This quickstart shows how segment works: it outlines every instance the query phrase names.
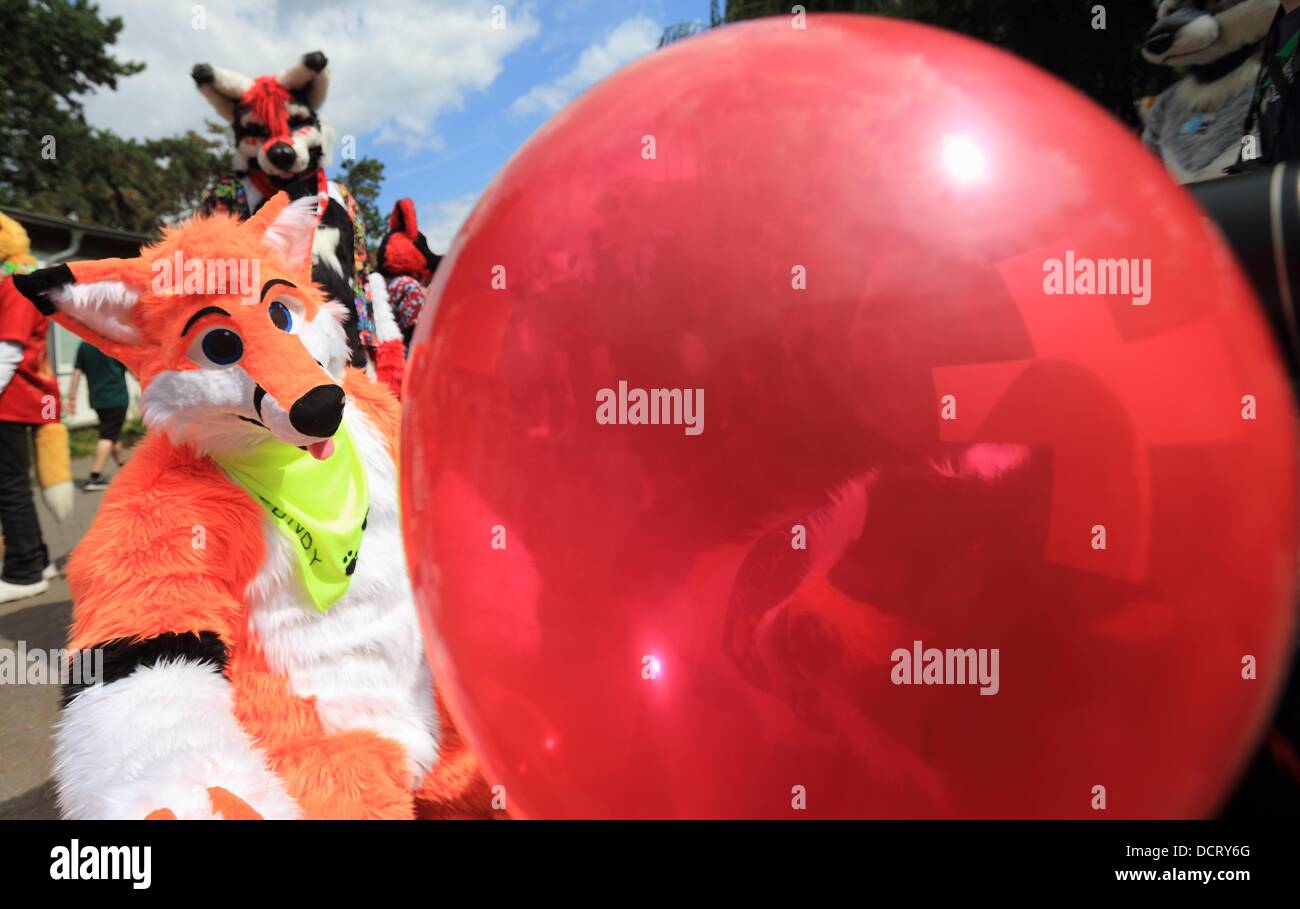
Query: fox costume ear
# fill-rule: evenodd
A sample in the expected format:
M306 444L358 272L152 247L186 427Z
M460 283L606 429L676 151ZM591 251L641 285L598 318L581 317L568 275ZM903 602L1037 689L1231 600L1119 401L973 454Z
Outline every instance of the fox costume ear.
M103 259L56 266L14 276L14 287L35 304L40 311L75 334L121 362L138 375L143 339L135 320L135 308L146 286L140 270L144 267L141 259Z
M192 69L191 76L199 90L223 119L228 123L234 124L235 111L242 97L254 85L251 78L237 72L214 67L208 64L197 64Z
M267 201L241 228L261 235L263 246L278 254L292 267L310 270L313 240L318 221L318 212L321 201L319 196L306 196L290 202L286 193L280 192Z
M315 110L323 104L328 90L329 82L328 60L322 52L314 51L304 55L300 59L277 75L276 80L279 84L292 91L302 91L307 102Z

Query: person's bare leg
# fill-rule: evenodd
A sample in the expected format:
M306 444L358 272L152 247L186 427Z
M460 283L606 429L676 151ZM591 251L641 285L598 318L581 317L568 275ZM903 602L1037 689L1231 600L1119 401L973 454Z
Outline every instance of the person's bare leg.
M114 443L106 439L99 439L96 444L95 451L91 467L91 474L96 475L100 474L108 458L114 447Z
M115 463L120 467L124 465L125 461L125 448L120 439L112 444L112 453Z

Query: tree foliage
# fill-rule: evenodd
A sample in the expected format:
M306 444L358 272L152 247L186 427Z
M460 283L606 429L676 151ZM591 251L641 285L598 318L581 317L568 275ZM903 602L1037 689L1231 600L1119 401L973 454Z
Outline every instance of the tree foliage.
M119 81L143 70L141 63L119 61L110 51L122 28L121 18L101 18L97 4L85 0L0 0L0 203L129 230L151 233L161 224L192 209L205 185L228 165L219 141L190 131L183 135L140 142L89 126L83 116L82 98L94 90L114 90Z
M1151 3L1130 1L1100 4L1090 0L804 0L800 4L809 12L856 12L901 17L943 27L1000 46L1048 70L1085 93L1122 120L1137 124L1134 101L1165 86L1174 78L1170 70L1146 63L1139 55L1142 38L1155 19ZM735 21L771 15L790 15L792 4L786 0L728 0L725 19ZM1104 7L1105 28L1093 28L1098 6Z
M358 205L367 230L366 241L371 263L377 261L378 244L387 226L386 217L379 211L378 204L384 177L384 164L376 159L368 157L361 157L344 162L341 167L342 173L340 181L347 186Z

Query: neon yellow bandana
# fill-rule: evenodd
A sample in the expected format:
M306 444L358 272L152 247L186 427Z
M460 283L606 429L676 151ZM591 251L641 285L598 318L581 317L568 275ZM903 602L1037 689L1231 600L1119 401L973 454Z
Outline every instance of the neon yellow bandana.
M294 547L308 593L317 609L325 613L348 589L357 560L369 504L369 493L363 466L347 430L341 427L334 437L333 455L321 461L302 449L273 440L242 453L213 456L229 477L262 504Z

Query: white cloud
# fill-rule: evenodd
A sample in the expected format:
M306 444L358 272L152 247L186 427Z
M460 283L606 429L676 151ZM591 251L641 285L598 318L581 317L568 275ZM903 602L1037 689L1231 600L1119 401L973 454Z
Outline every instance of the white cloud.
M552 82L534 86L530 91L516 99L511 109L517 113L553 113L562 107L579 92L656 47L663 29L653 21L642 14L618 24L600 43L591 45L586 48L573 68Z
M479 193L467 193L454 198L434 203L425 203L417 206L417 220L420 230L425 236L431 249L438 253L445 253L450 243L477 201Z
M511 0L384 0L363 5L341 0L237 0L191 6L168 0L99 0L103 16L121 16L125 25L113 50L118 59L145 61L146 71L118 82L118 91L97 93L85 103L89 122L133 138L149 138L202 128L203 120L217 117L194 87L188 71L201 61L252 75L275 73L309 50L322 50L330 60L331 86L322 110L338 137L377 134L376 143L395 142L410 150L442 146L435 126L439 114L462 108L469 94L487 89L501 72L505 58L540 30L532 5ZM492 29L492 8L497 2L507 6L506 28ZM196 28L196 10L203 10L203 28ZM356 153L367 154L362 141Z

